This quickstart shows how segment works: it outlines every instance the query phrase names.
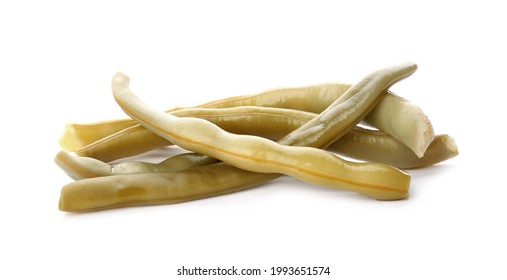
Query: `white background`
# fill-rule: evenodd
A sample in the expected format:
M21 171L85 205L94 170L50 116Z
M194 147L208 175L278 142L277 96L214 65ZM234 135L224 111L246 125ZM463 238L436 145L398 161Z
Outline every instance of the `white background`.
M182 266L259 268L268 270L273 266L331 266L331 276L297 277L231 277L227 279L436 279L506 279L506 202L504 131L506 55L505 30L507 22L501 1L345 1L250 1L173 1L1 1L0 6L0 81L2 132L0 238L0 279L225 279L216 277L176 277L176 270ZM228 96L255 93L276 87L308 85L329 82L355 82L376 69L408 60L416 62L419 67L415 74L391 88L398 94L418 104L431 119L437 133L447 133L456 139L460 152L459 157L428 169L412 171L410 199L396 202L380 202L349 193L311 185L286 177L244 192L175 205L129 208L85 214L66 214L57 209L61 186L72 181L52 163L65 122L91 122L125 117L110 94L110 80L115 72L122 71L132 78L132 88L142 99L162 109L183 105L189 106Z

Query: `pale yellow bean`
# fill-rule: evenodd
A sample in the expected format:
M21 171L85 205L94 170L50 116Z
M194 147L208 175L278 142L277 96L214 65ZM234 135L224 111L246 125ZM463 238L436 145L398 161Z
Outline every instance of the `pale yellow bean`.
M325 185L351 190L379 199L400 199L406 197L406 192L408 188L409 176L401 171L385 165L365 164L359 166L346 162L335 156L317 149L284 146L262 138L251 136L229 134L218 127L207 121L195 118L180 118L157 110L144 103L131 92L128 86L129 80L125 75L118 73L113 79L112 91L119 106L135 120L158 135L186 149L213 157L245 170L256 172L280 173L293 176L302 180ZM369 92L373 91L382 92L391 84L412 74L416 68L415 64L403 64L383 69L371 74L361 81L356 88L348 89L353 92L360 91ZM328 117L337 113L332 109L328 109L315 118L320 130L327 126L334 127L336 121ZM353 118L361 115L352 110L353 114L346 111L345 118L349 117ZM322 140L329 136L318 134L317 142L328 143ZM351 99L355 97L348 97L345 102ZM368 104L362 107L368 109ZM312 135L311 139L317 139ZM295 140L286 140L290 142Z
M426 115L414 104L393 94L389 91L365 118L369 124L392 135L411 149L420 157L434 138L433 128ZM324 84L314 86L276 89L253 95L233 97L202 104L198 108L228 108L240 106L257 106L283 108L319 113L326 109L329 105L345 93L352 86L347 84ZM67 124L59 143L63 149L70 151L77 151L111 134L116 133L115 137L127 137L131 130L125 128L136 126L135 122L131 120L117 120L90 124ZM167 111L174 114L182 108L175 108ZM124 129L123 136L118 132ZM122 138L117 138L120 142Z

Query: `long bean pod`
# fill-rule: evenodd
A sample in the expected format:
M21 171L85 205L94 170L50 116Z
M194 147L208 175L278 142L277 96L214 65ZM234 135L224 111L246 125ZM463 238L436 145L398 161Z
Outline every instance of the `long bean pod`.
M223 163L214 164L201 166L178 172L164 173L148 173L91 178L79 180L66 185L62 189L58 208L63 211L74 212L84 212L101 210L120 207L177 203L240 191L272 180L280 176L279 174L258 173L242 170Z
M348 157L366 161L371 161L389 164L402 169L411 169L429 166L452 158L458 155L458 149L453 138L447 135L436 135L433 141L422 158L417 157L410 149L386 133L356 127L326 149ZM78 156L73 156L68 152L60 150L55 159L56 164L75 180L105 176L147 173L163 173L183 171L195 167L215 163L219 160L203 155L194 153L180 154L169 158L159 163L139 162L134 161L115 164L108 164L93 158Z
M159 163L139 162L134 161L115 164L108 164L93 158L86 157L74 156L65 151L60 151L55 158L55 163L71 177L76 180L88 178L117 175L121 175L147 173L159 173L176 172L186 170L198 166L206 165L218 162L218 160L205 155L194 153L183 153L169 158Z
M177 193L171 190L179 190L183 187L176 183L182 183L192 195L184 199L188 200L200 198L216 194L215 188L204 188L200 186L179 181L170 181L174 183L149 185L143 184L143 180L135 180L141 175L124 175L126 181L130 182L130 185L114 184L110 187L112 192L96 194L96 190L102 188L105 178L96 178L81 180L63 187L60 202L60 209L66 211L87 211L101 209L105 207L111 207L131 205L148 204L172 201L178 197ZM190 169L196 172L207 169L205 181L216 180L220 175L223 184L215 187L227 192L231 192L269 180L276 178L279 174L262 174L246 171L231 167L223 163L219 163ZM371 178L379 175L389 177L381 179L393 180L402 186L401 190L395 191L386 197L385 195L376 195L377 199L397 199L406 197L408 188L409 175L384 165L376 164L357 164L343 161L347 169L354 166L367 172L366 177ZM155 174L153 180L181 175L188 179L182 172ZM138 188L145 191L140 191L127 197L119 195L125 188L129 189L133 187ZM164 195L155 197L148 195L151 189L165 189ZM333 181L338 179L334 172L332 177L322 177L321 179ZM241 173L240 180L233 180L237 177L236 172ZM338 158L326 153L326 157ZM252 177L256 177L255 182L249 181ZM352 174L359 170L351 168ZM350 176L350 173L346 172L342 176ZM130 95L128 88L120 88L127 91ZM121 85L126 80L115 85ZM229 172L222 172L225 168ZM194 186L199 189L196 192ZM302 162L307 167L311 167ZM392 196L394 192L396 198Z
M421 109L414 104L393 94L389 91L365 119L369 124L392 135L411 149L420 157L434 137L433 129L428 119ZM323 84L315 86L277 89L264 92L259 94L233 97L202 104L198 108L228 108L240 106L260 106L293 109L316 113L322 112L335 100L345 93L352 86L347 84ZM131 120L118 120L91 124L67 124L60 142L61 148L71 151L77 151L85 146L128 127L132 127L138 124ZM129 130L125 130L123 136L119 133L116 137L127 137ZM175 108L165 112L174 113L182 108ZM114 128L115 123L118 127Z
M404 143L408 147L419 157L423 157L428 147L433 140L434 136L433 127L427 117L418 106L394 94L384 95L383 100L375 108L372 112L365 117L364 121L369 124L378 128ZM395 115L395 117L384 117L388 115Z
M183 117L198 117L212 122L229 132L237 134L247 134L259 136L274 140L278 140L290 132L312 119L316 114L300 111L287 109L245 106L220 109L196 108L183 109L173 112L172 115ZM155 134L138 124L137 126L132 126L77 150L76 154L80 156L91 157L107 162L122 158L137 155L161 147L171 145L171 142Z
M434 138L423 157L419 158L405 145L388 134L383 132L366 129L359 127L354 127L343 136L330 145L327 149L345 156L361 160L386 163L402 169L418 168L438 163L451 158L457 155L457 150L450 140L448 141L436 140L443 135ZM231 133L261 136L273 140L279 140L284 136L300 127L314 118L317 114L289 109L251 106L242 106L220 109L198 108L183 109L172 113L179 116L197 117L210 121ZM172 145L169 141L155 134L141 126L137 125L104 138L80 149L75 153L81 157L89 157L108 162L122 158L136 155L161 147Z
M387 134L379 131L374 131L357 127L329 146L327 150L335 152L341 155L365 161L380 162L392 165L398 168L405 169L411 169L420 168L436 164L455 157L458 155L458 148L453 138L447 135L436 135L423 156L419 158L414 152L394 138Z
M199 105L193 108L230 108L240 106L253 106L285 108L317 113L321 112L352 86L348 84L322 84L313 86L275 89L256 94L231 97L209 102ZM64 132L60 140L60 146L64 149L70 151L76 151L83 147L128 127L135 126L138 124L131 119L122 119L86 124L74 124L70 123L65 126ZM173 108L165 111L175 114L179 110L192 108ZM310 100L315 102L306 102Z
M183 148L219 159L232 165L249 171L267 173L279 173L293 176L302 180L351 190L380 199L398 199L406 197L406 191L408 187L408 181L401 178L407 175L388 166L374 167L370 165L355 166L349 165L336 156L317 149L284 146L260 137L230 134L210 122L195 118L181 118L156 110L143 102L133 94L128 86L129 78L119 72L113 79L113 95L119 106L131 117L147 128ZM360 96L361 90L365 96L373 96L372 101L391 84L412 74L416 68L415 64L403 64L380 70L371 74L357 84L357 88L348 89ZM328 117L335 115L339 112L345 114L340 120L340 124L349 119L358 122L361 114L351 113L347 110L338 111L330 109L315 117L318 121L310 124L318 127L321 132L325 126L332 130L337 122ZM328 143L331 133L319 133L317 139L314 135L303 134L317 143ZM362 107L363 111L371 107L369 103L359 104L353 101L350 107ZM331 107L339 106L352 98L348 98L342 102L333 103ZM291 143L299 139L288 137L284 142ZM303 127L305 131L312 127ZM364 178L364 174L369 174L368 178ZM343 176L335 176L341 172ZM386 178L385 174L391 175Z
M453 138L447 135L436 135L433 141L422 158L417 157L410 149L386 133L355 127L340 139L328 146L327 150L349 157L365 161L371 161L389 164L402 169L410 169L426 167L453 158L458 155L458 149ZM214 163L218 160L204 155L192 153L179 154L156 164L144 162L127 162L116 164L107 164L96 159L82 156L72 156L69 152L60 151L55 158L57 165L75 180L80 179L116 175L122 175L144 173L162 173L182 171L192 167Z

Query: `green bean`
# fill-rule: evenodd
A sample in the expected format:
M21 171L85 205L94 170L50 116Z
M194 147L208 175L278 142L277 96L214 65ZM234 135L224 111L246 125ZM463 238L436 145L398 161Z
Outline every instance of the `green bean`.
M367 115L364 121L372 126L376 127L389 134L403 143L409 148L420 158L423 156L434 137L434 133L432 125L427 117L418 106L394 94L385 95L383 100L376 107L371 113ZM395 115L395 117L386 118L385 115Z
M422 158L417 157L410 149L386 133L355 127L340 139L329 146L327 150L349 157L365 161L371 161L389 164L401 169L411 169L429 166L452 158L458 155L458 150L454 140L449 135L437 135ZM198 166L206 165L218 162L218 160L204 155L193 153L178 154L159 163L135 162L127 162L110 165L93 158L78 156L73 156L68 152L60 150L55 159L56 164L71 177L76 180L88 178L117 175L123 175L145 173L164 173L181 171Z
M194 107L197 108L228 108L240 106L258 106L284 108L284 107L297 110L320 113L347 90L352 85L346 84L323 84L313 86L275 89L267 91L257 94L231 97L210 102ZM137 125L136 122L130 119L122 119L86 124L76 124L70 123L65 126L64 132L60 139L60 146L64 149L70 151L76 151L81 148L92 143L126 128ZM192 108L175 108L165 111L173 113L179 110ZM306 102L311 99L313 102Z
M412 150L418 157L422 157L425 151L434 138L434 133L433 128L429 120L419 107L409 101L398 96L388 91L372 110L371 107L365 117L365 121L369 124L393 136ZM293 109L316 113L320 113L327 108L329 108L329 104L340 97L350 89L350 85L342 84L328 84L312 87L294 88L274 90L255 95L234 97L201 105L201 107L216 108L224 108L238 106L247 106L252 105ZM336 139L342 136L337 135ZM307 101L312 99L312 103Z
M316 114L287 109L246 106L219 109L195 108L179 110L171 113L176 116L198 117L213 122L225 130L237 134L249 134L277 140L304 124L316 116ZM95 158L107 162L126 157L137 155L149 151L153 149L171 145L172 143L146 129L142 125L137 125L125 129L114 134L99 140L76 151L76 155Z
M383 96L388 87L399 80L411 75L416 69L415 65L405 65L404 72L391 69L382 75L371 75L350 88L333 103L320 114L296 130L290 133L280 140L282 143L288 142L295 146L303 146L316 145L314 146L325 148L345 134L358 123L376 106ZM327 126L331 129L322 129ZM360 94L363 92L368 92L368 94ZM349 122L343 120L356 120ZM335 133L335 131L340 131L340 133Z
M458 155L458 149L453 138L447 135L436 135L434 139L428 147L423 157L419 158L414 152L397 140L386 133L364 129L356 127L337 141L330 145L327 150L335 152L341 155L365 161L381 162L395 166L404 169L409 169L420 168L435 164L452 158Z
M64 150L74 152L87 146L99 141L104 138L109 137L122 131L137 126L139 124L131 119L122 119L120 120L115 120L103 121L92 123L86 123L82 124L78 123L69 123L65 124L63 133L59 140L60 147ZM168 113L179 110L182 108L175 108L167 111ZM128 137L128 135L124 135L120 137ZM114 136L119 138L119 135Z
M389 135L380 131L375 131L359 127L355 127L329 146L326 150L335 152L341 155L365 161L371 161L389 164L402 169L409 169L420 168L438 163L452 158L458 155L458 150L454 140L449 135L437 135L422 158L417 157L410 149ZM156 164L143 162L127 162L109 165L96 159L82 156L73 156L68 152L60 150L54 161L74 180L80 179L116 175L122 175L142 173L160 173L181 171L193 167L214 163L218 161L208 156L192 153L179 154ZM279 109L275 108L255 107L251 109L260 109L264 111L269 111L287 113L294 110ZM308 121L314 114L295 111L308 115ZM285 134L286 125L278 132ZM233 110L240 111L245 107L237 107ZM224 109L211 109L212 111L221 111ZM209 111L210 109L198 109L200 111ZM295 122L294 129L300 126ZM275 119L280 115L272 114ZM302 123L306 123L305 119L301 119ZM266 126L270 125L267 121ZM261 122L259 127L263 126Z
M148 177L138 177L146 174L124 175L124 180L130 182L130 185L116 184L114 180L108 179L113 188L111 192L103 193L99 191L103 186L104 179L112 177L86 179L74 182L63 187L59 206L62 211L88 211L109 207L170 202L171 201L181 201L179 191L183 188L192 195L185 196L185 201L214 195L218 193L233 192L269 180L276 178L279 174L260 174L246 171L231 167L224 163L208 165L192 168L194 178L200 182L204 181L206 187L181 180L171 181L167 184L160 182L165 178L169 178L182 176L187 180L186 171L171 173L151 174L153 179L156 183L147 185L143 181ZM407 197L410 178L406 173L382 164L366 164L346 162L333 155L324 153L321 158L317 158L318 165L313 165L305 159L314 151L322 151L317 149L309 149L307 153L300 154L299 158L293 159L289 162L283 162L287 158L276 153L270 155L262 148L244 158L247 162L255 159L263 161L264 167L268 167L268 172L276 172L280 169L289 169L290 173L306 173L309 177L314 176L320 184L337 186L344 189L353 190L380 199L400 199ZM207 141L211 140L226 146L228 145L220 140L231 140L216 128L197 120L199 128L205 128L212 131L215 137L218 132L218 138L209 139L209 135L205 135ZM120 75L113 85L116 91L121 90L120 96L126 93L130 103L132 95L125 85L127 78ZM133 187L141 190L130 196L126 197L121 194L123 189ZM150 117L156 116L155 122L159 117L166 118L178 118L155 111L149 113ZM151 196L151 189L163 189L165 193L160 196ZM223 179L221 184L210 188L206 183L219 179ZM254 143L253 147L269 146L273 144L262 140L258 143ZM183 129L182 125L188 125L187 119L174 126L177 130ZM288 147L281 146L284 151L293 149L300 150L306 148ZM203 143L202 140L196 141L192 140L191 145L198 146ZM184 131L183 140L189 140L185 132L193 133L194 129ZM204 177L196 176L202 169L206 169ZM218 147L207 145L203 150L212 150ZM322 165L327 160L338 162L328 165ZM235 154L245 156L244 150L239 149L241 154ZM415 71L415 65L411 65L410 70ZM256 177L255 182L250 181L251 177ZM191 124L196 124L196 119L192 119ZM249 142L251 137L246 136L245 140ZM244 146L239 140L234 143ZM236 172L242 173L240 177L236 176ZM225 152L220 147L218 152ZM284 165L276 166L277 162ZM140 109L146 109L143 104ZM182 137L178 132L177 137ZM228 156L234 157L235 153ZM328 126L322 129L330 129ZM186 128L196 128L192 126ZM248 150L252 149L251 145Z
M336 84L329 83L312 86L273 89L256 94L231 97L202 104L196 107L205 108L226 108L242 106L258 106L291 109L315 113L320 113L327 108L341 96L350 89L352 85L348 84ZM310 100L313 102L308 102Z
M193 153L186 153L177 155L169 158L159 163L137 162L127 162L110 165L93 158L74 156L65 151L60 151L55 158L55 163L71 177L76 180L88 178L107 176L146 173L157 173L176 172L186 170L193 167L211 164L219 161L215 159L204 155Z
M161 147L172 145L169 141L147 130L140 125L136 125L124 129L81 148L75 151L76 155L84 157L89 157L108 162L123 158L137 155Z
M164 173L149 173L100 177L79 180L66 185L62 189L58 208L63 211L74 212L81 212L94 211L129 206L134 206L177 203L240 191L272 180L278 177L278 174L257 173L242 170L223 163L214 164L201 166L178 172Z
M418 168L438 163L458 155L451 146L446 145L441 141L434 140L423 157L419 158L406 146L388 134L358 127L354 127L326 149L353 158L368 161L375 161L389 164L402 169ZM239 134L246 134L260 136L273 140L277 140L308 122L317 114L289 109L251 106L241 106L221 109L195 108L183 109L172 113L178 116L185 116L198 117L212 122L229 132ZM110 161L143 153L155 149L173 144L139 125L136 125L104 138L78 150L76 154L82 157L90 157L104 161Z
M453 139L447 135L437 135L422 158L417 157L410 149L389 135L380 131L375 131L359 127L353 127L349 132L329 146L327 150L349 157L365 161L371 161L380 162L392 165L398 168L407 169L419 168L435 164L449 159L458 155L458 149ZM174 156L157 164L141 162L128 162L110 165L96 159L82 156L73 156L68 152L60 151L54 160L72 179L79 179L124 174L176 172L193 167L217 162L217 160L201 154L187 153ZM233 118L224 118L227 124L236 123L240 126L250 128L254 127L254 131L261 135L260 130L276 139L296 129L313 118L315 114L285 109L245 106L223 109L189 109L193 113L207 119L211 116L218 117L233 116ZM226 125L228 132L234 129ZM284 118L288 118L291 122L285 122ZM240 118L248 115L247 120ZM280 122L285 125L277 126ZM213 120L220 123L218 119ZM139 130L145 132L148 130Z
M434 137L433 129L426 115L414 104L393 94L389 91L365 119L371 125L392 135L410 148L420 157ZM325 84L308 87L276 89L253 95L233 97L202 104L198 108L227 108L239 106L258 106L284 108L320 113L350 88L348 84ZM116 120L118 121L103 122L92 124L68 124L60 141L61 148L71 151L76 151L96 141L130 126L137 125L131 120ZM174 113L182 108L175 108L167 111ZM113 129L115 124L119 125L117 129ZM130 130L123 131L128 134Z
M293 176L302 180L351 190L380 199L398 199L406 197L407 182L405 174L396 169L386 166L363 165L359 167L348 164L337 157L321 150L303 147L290 147L279 144L260 137L230 134L210 122L196 118L181 118L156 110L144 103L131 92L128 86L129 80L125 75L118 73L113 80L113 95L119 106L132 118L147 128L185 149L208 155L245 170L264 173L279 173ZM307 134L290 133L297 136L304 135L318 145L329 142L330 134L326 132L344 123L343 119L354 120L353 124L359 121L367 109L373 106L362 98L353 98L346 95L345 101L338 100L330 107L342 107L347 109L335 110L331 108L326 110L309 123L301 128ZM406 77L413 73L416 68L415 64L403 64L380 70L370 75L349 90L352 96L371 96L371 102L378 100L378 96L393 83ZM298 137L294 138L289 137L281 143L298 141ZM312 134L312 126L325 133ZM344 114L339 118L329 118L338 113ZM369 174L368 178L364 178L364 174L360 170ZM358 107L362 109L351 110L350 107ZM341 129L351 127L348 125L342 125ZM335 176L341 171L345 176ZM310 141L302 142L308 146Z
M106 121L87 124L67 123L64 128L64 132L60 138L59 143L61 148L68 151L75 151L99 140L105 137L107 137L129 127L135 126L137 123L131 120L127 120L123 121Z

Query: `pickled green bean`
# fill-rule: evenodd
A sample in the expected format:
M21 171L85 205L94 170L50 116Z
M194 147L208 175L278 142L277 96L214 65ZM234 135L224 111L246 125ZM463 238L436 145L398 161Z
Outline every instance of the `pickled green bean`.
M55 158L55 163L71 177L76 180L88 178L117 175L121 175L145 173L157 173L176 172L186 170L197 166L206 165L218 162L216 159L203 155L194 153L186 153L177 155L169 158L159 163L137 162L127 162L110 165L96 159L87 157L74 156L65 151L60 151Z
M432 126L428 119L421 109L414 104L393 94L389 91L365 118L369 124L392 135L411 149L421 158L429 144L433 140L434 134ZM283 108L319 113L326 109L331 103L345 93L352 86L345 84L323 84L314 86L305 87L276 89L253 95L233 97L202 104L197 108L228 108L240 106L257 106ZM127 137L131 130L125 128L137 126L137 123L131 120L117 120L115 121L103 122L92 124L67 124L60 142L62 148L69 151L77 151L85 149L90 144L114 133L117 140L122 141L121 137ZM175 108L167 111L174 114L183 108ZM83 154L87 156L94 156L89 154Z
M112 177L85 179L67 185L63 187L59 206L62 211L88 211L121 206L180 202L240 190L276 178L278 174L263 174L241 170L222 163L218 163L194 168L184 171L173 173L122 175ZM223 153L219 159L230 157L238 161L245 160L244 166L253 165L252 169L269 172L288 171L289 174L313 176L314 182L326 185L338 184L340 188L352 190L380 199L398 199L406 197L410 178L407 174L388 166L380 164L363 164L346 162L330 154L321 154L312 160L319 165L308 164L308 159L312 157L311 153L322 150L310 149L299 155L301 161L296 158L295 161L285 162L287 157L275 150L268 150L274 144L263 141L253 143L254 153L246 155L241 149L225 150L215 145L226 145L229 136L219 129L199 120L193 119L189 123L187 119L170 128L156 127L161 130L172 129L176 131L170 140L186 147L213 151L210 155ZM132 102L132 96L126 84L126 78L120 75L113 84L114 91L120 90L120 100L125 93L128 102ZM148 115L142 113L142 118L149 118L147 124L152 121L156 123L162 118L168 118L174 123L176 117L156 111L152 111L148 108ZM133 109L135 115L147 108L134 100L133 104L122 104L126 111ZM192 134L197 131L202 131L203 127L213 134L196 134L206 139L193 140ZM293 155L293 151L305 148L295 147L275 147ZM240 136L232 139L250 141L251 137ZM186 175L192 170L192 176L198 183L187 181L191 178ZM110 188L105 192L99 191L107 184ZM337 173L335 168L347 170L347 172ZM329 165L321 165L327 161L336 163ZM147 178L152 178L150 184L144 183ZM221 183L209 185L219 179ZM258 159L265 166L258 166ZM415 65L411 65L410 70L415 70ZM269 155L265 151L277 153ZM233 141L238 144L244 145L239 141ZM334 137L331 133L326 137ZM205 175L199 176L200 171ZM185 195L181 194L182 189ZM155 120L150 118L155 116ZM358 179L355 175L360 175Z

